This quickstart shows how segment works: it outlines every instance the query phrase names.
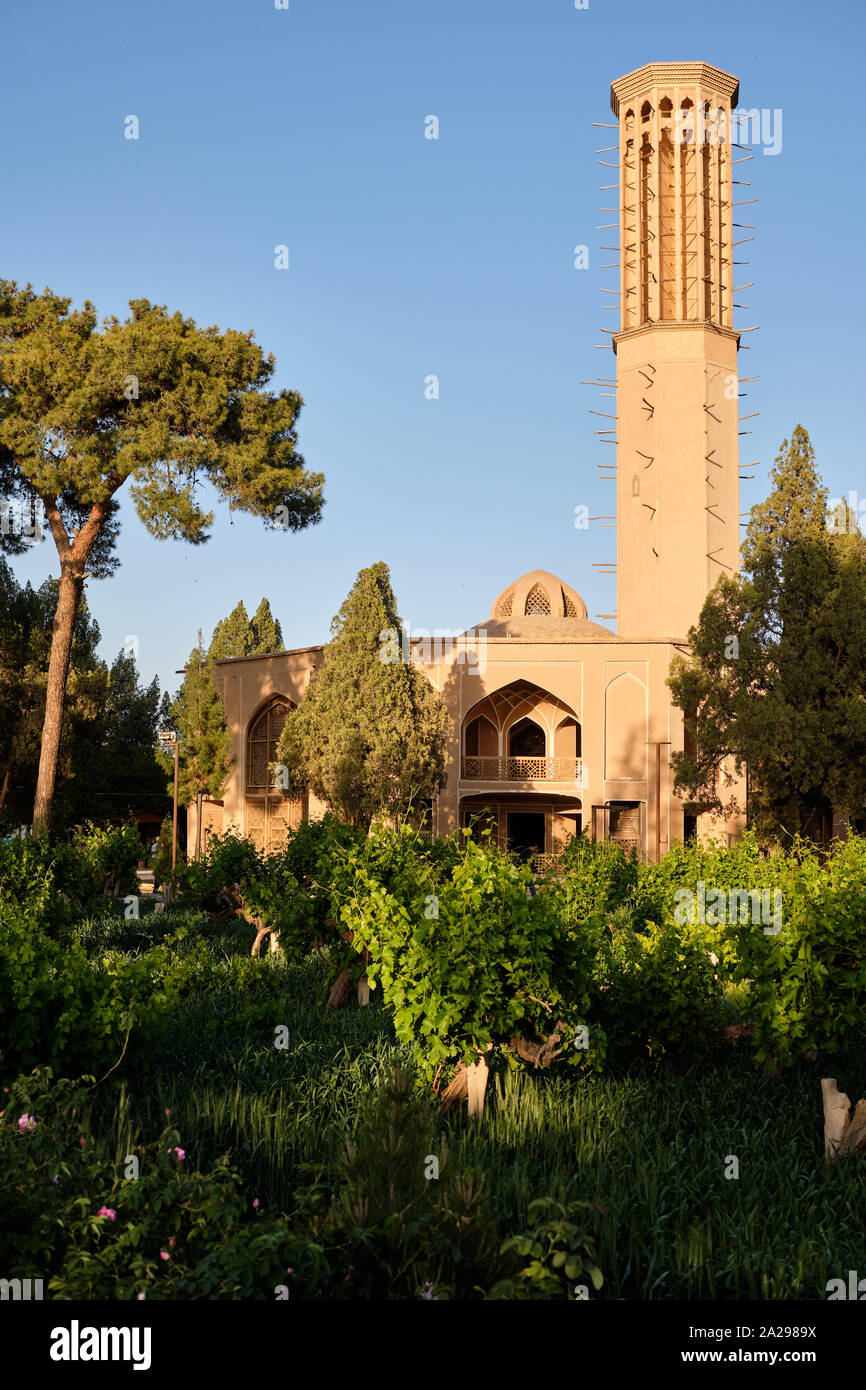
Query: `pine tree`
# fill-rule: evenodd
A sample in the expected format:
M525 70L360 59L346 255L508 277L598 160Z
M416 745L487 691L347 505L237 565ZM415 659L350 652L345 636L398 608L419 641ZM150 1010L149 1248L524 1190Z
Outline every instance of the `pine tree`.
M276 366L247 333L198 327L194 321L142 299L130 301L130 317L99 322L89 301L73 312L70 299L0 279L0 495L31 517L40 505L58 553L60 574L53 620L33 824L47 827L52 819L73 637L87 580L109 577L117 567L118 493L129 482L132 505L151 536L200 544L207 541L213 517L199 505L199 487L206 482L232 507L259 517L267 528L297 531L321 519L323 477L307 471L296 449L296 422L303 403L296 391L266 389ZM0 550L23 554L33 537L2 531Z
M743 573L720 579L705 602L698 625L690 633L691 657L674 661L669 680L675 704L684 711L693 746L673 756L677 790L689 797L695 810L722 808L720 776L724 759L732 759L737 770L748 769L750 819L763 840L813 829L818 819L826 824L834 811L851 820L862 816L866 799L866 539L858 533L838 535L827 522L827 491L819 478L808 433L799 425L776 459L771 496L754 508L743 548Z
M279 622L274 619L268 600L263 597L251 621L252 635L252 644L248 654L265 654L283 650L283 640Z
M395 815L445 785L445 756L450 720L442 698L419 669L402 660L400 622L387 565L381 562L359 573L354 586L331 625L332 639L325 648L323 664L313 675L301 706L289 714L278 748L278 760L288 768L291 787L311 789L347 821L364 828L379 814Z
M180 803L189 806L195 800L197 809L196 858L200 858L201 836L201 805L203 796L220 797L235 759L231 752L231 736L227 728L224 706L213 681L213 663L200 645L191 652L180 691L171 713L180 736L178 794Z

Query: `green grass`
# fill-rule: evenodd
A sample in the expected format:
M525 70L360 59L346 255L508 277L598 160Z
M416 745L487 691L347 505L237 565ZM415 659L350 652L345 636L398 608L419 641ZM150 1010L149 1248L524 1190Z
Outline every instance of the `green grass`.
M436 1123L447 1144L448 1163L480 1172L503 1236L523 1229L530 1201L539 1196L592 1199L605 1208L596 1231L606 1299L823 1299L827 1280L866 1266L863 1218L866 1163L852 1160L829 1166L824 1163L820 1076L832 1074L853 1099L866 1093L866 1040L830 1062L825 1059L773 1080L757 1072L746 1047L720 1047L699 1057L584 1077L565 1069L494 1075L482 1124L471 1125L464 1110ZM201 918L213 958L226 966L226 989L186 999L177 1009L155 1055L132 1048L119 1069L95 1094L89 1126L105 1156L117 1160L160 1129L168 1107L192 1162L201 1166L230 1150L250 1193L271 1209L290 1210L296 1188L310 1182L309 1164L325 1177L366 1109L377 1084L395 1062L411 1065L381 1008L325 1010L325 971L316 959L294 967L269 957L249 967L241 987L228 974L240 956L248 955L252 933L244 926L211 927ZM128 922L84 923L77 933L95 955L101 946L135 952L196 914L177 912ZM275 1026L288 1028L288 1050L274 1048ZM739 1179L724 1177L728 1155L739 1158Z

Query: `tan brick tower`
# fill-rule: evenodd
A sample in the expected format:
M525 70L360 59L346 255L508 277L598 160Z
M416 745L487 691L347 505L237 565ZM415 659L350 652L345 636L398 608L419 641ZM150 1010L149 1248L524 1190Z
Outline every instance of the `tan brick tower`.
M620 636L684 638L719 575L737 570L739 549L737 334L733 327L734 281L732 162L739 152L731 143L730 112L738 92L737 78L703 62L648 63L611 84L611 107L619 123L620 326L612 341L616 357L618 582L617 625Z

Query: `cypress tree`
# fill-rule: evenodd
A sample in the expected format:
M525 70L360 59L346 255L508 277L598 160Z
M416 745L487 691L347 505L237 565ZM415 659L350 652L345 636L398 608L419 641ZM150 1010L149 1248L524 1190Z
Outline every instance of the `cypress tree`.
M366 828L378 814L396 815L421 797L433 794L445 783L445 755L450 719L442 699L420 670L403 660L400 621L387 565L380 562L360 572L351 591L331 625L332 639L325 648L323 664L313 675L301 706L289 714L278 748L278 760L288 768L290 786L308 788L356 827Z
M721 767L726 758L749 773L749 815L761 839L812 831L818 821L827 822L834 811L850 820L861 818L866 802L866 540L859 532L841 533L827 521L827 493L815 466L814 451L805 428L797 427L776 458L771 495L753 510L743 549L743 573L721 578L706 599L697 627L690 631L691 658L674 660L669 681L675 704L684 711L692 745L672 757L676 786L698 810L723 809Z
M242 657L249 654L253 640L253 630L243 602L241 600L226 618L220 621L214 630L208 652L209 660L214 661Z
M252 619L248 617L243 600L238 603L227 618L220 621L214 629L208 653L212 661L276 652L283 649L280 625L274 618L267 598L263 598Z
M248 654L263 654L283 650L283 640L279 622L274 619L268 600L263 597L251 621L251 632L252 642Z
M172 716L180 737L178 788L179 801L188 807L195 800L197 809L196 858L200 858L201 836L201 803L204 796L220 797L235 759L231 752L231 738L226 723L224 706L213 681L213 662L200 645L191 652L180 691L172 709Z

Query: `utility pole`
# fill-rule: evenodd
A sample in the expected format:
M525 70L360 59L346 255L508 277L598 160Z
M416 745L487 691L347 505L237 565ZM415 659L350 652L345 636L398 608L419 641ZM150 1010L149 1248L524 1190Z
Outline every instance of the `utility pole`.
M173 822L172 845L172 878L174 878L176 866L177 838L178 810L178 787L179 765L179 738L174 738L174 771L173 794Z
M174 755L173 780L173 819L171 871L173 880L175 875L177 851L178 807L179 750L179 737L171 730L158 733L157 737L161 747L166 748L172 747Z

